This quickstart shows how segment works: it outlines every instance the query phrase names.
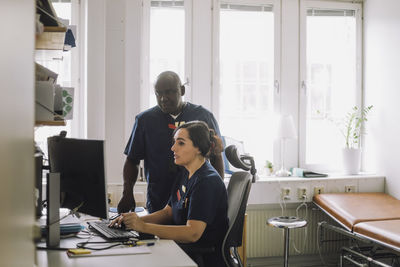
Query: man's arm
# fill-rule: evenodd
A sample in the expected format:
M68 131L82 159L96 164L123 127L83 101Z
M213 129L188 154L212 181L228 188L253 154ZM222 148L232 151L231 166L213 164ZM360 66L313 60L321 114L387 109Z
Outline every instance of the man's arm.
M133 162L127 157L123 168L123 179L124 183L123 188L123 194L117 208L119 213L127 212L135 209L136 205L133 193L133 188L136 182L138 174L139 168L139 166Z
M221 153L217 153L210 156L210 162L215 169L216 169L220 176L221 176L222 180L224 179L224 163L222 158L222 154Z

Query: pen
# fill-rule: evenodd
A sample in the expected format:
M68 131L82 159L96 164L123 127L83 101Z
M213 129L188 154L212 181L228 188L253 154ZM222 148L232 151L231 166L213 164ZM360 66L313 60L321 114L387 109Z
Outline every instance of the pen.
M121 214L117 214L109 218L110 222L112 220L116 220L115 219L121 216Z
M148 242L138 241L137 240L136 245L140 246L141 245L153 246L155 243L153 242Z

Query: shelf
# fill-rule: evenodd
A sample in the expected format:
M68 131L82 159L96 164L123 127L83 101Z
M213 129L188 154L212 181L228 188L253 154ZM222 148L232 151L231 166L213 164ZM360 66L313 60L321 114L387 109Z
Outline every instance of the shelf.
M64 46L65 36L67 29L66 27L44 26L44 31L43 33L36 36L36 49L41 50L63 50Z
M66 125L66 121L64 120L58 120L56 121L35 121L35 126L64 126Z

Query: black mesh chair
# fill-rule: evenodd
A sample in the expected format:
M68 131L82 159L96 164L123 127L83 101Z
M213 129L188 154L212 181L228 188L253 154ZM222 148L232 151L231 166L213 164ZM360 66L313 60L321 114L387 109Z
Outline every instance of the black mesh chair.
M229 227L224 239L222 246L222 254L226 265L230 267L243 266L243 265L236 248L242 246L242 241L245 213L250 190L252 177L250 173L241 171L232 174L227 190L228 194L228 209Z
M251 181L255 182L256 171L253 157L246 155L238 155L237 148L233 145L229 145L225 150L225 154L228 160L234 167L242 169L246 171L234 172L231 177L227 188L228 198L228 209L229 227L223 242L222 249L222 253L226 265L230 267L239 266L243 266L237 250L242 244L243 231L246 207L251 187Z

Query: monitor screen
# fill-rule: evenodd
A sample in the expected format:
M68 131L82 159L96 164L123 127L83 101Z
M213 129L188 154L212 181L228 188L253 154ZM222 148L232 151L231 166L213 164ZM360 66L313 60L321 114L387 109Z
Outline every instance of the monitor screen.
M80 207L77 211L86 214L107 219L108 217L108 208L105 172L104 151L104 141L100 140L75 139L58 136L48 137L48 154L49 158L50 172L60 173L60 206L64 208L74 209Z

